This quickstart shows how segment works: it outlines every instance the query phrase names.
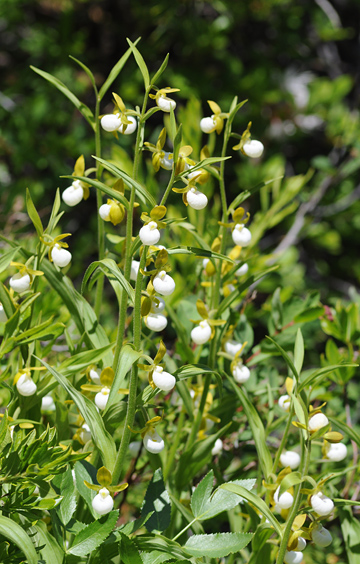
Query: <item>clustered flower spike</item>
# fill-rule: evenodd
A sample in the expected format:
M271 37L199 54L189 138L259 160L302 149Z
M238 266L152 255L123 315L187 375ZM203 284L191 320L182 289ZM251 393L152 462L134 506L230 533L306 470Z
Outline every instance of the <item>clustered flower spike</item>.
M104 515L112 511L114 504L113 498L111 494L122 491L128 487L127 483L111 486L112 480L112 474L107 468L101 467L97 473L97 480L99 485L90 483L84 479L84 483L88 488L97 492L92 501L92 506L95 512L100 515Z
M167 96L167 94L177 92L181 89L166 87L161 89L157 90L156 94L149 94L150 98L154 99L158 107L163 111L167 113L176 108L176 102Z
M89 196L89 184L76 178L68 188L66 188L62 194L62 198L65 204L72 207L80 203L82 199L86 200ZM74 167L73 176L76 177L83 177L86 175L85 166L85 162L84 157L82 154L77 160Z
M107 114L102 116L100 122L103 129L108 132L113 132L117 136L118 132L125 135L132 134L137 128L136 112L126 109L125 105L121 97L115 93L113 93L114 99L114 110L113 114Z
M48 255L50 261L60 268L64 268L71 262L72 256L70 252L66 250L68 248L68 244L62 241L65 238L72 235L69 233L65 233L53 238L46 234L44 234L44 237L39 237L42 243L49 247ZM46 237L51 240L47 241L43 238Z
M29 290L34 277L37 276L42 276L44 273L41 271L31 269L30 265L34 257L32 257L24 264L17 262L11 262L9 266L14 266L20 271L14 275L10 278L9 283L10 287L16 292L21 293Z
M149 365L139 364L138 365L141 369L149 372L149 384L153 389L158 388L166 393L170 391L175 387L176 383L176 378L171 374L163 370L162 360L166 353L166 348L163 342L164 341L160 341L159 349L157 353L153 362Z
M218 104L214 101L208 100L208 103L213 113L210 117L206 117L201 119L200 124L200 129L205 133L209 134L215 131L218 135L222 132L224 124L224 120L229 117L229 114L222 112Z
M264 148L263 144L260 141L251 139L250 129L252 124L250 121L247 128L241 137L240 141L237 145L233 147L233 150L240 150L243 154L251 158L258 158L262 155Z

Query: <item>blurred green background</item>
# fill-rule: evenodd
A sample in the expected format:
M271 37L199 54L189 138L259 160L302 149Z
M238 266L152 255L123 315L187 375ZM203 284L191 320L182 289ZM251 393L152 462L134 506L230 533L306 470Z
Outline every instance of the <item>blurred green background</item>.
M184 121L186 141L200 147L200 133L194 133L193 116L210 115L206 99L215 100L226 112L234 95L249 99L234 124L240 134L249 120L253 121L252 134L266 145L260 164L236 156L228 169L228 190L231 197L267 178L305 174L312 166L313 176L294 198L293 212L268 230L260 242L261 251L268 253L283 244L289 248L283 255L280 272L271 278L267 290L289 285L298 291L308 288L320 289L324 300L331 295L347 296L350 286L357 286L360 278L357 244L360 232L359 178L359 49L360 3L356 0L304 0L297 2L287 0L211 1L184 0L151 2L118 0L0 0L0 63L2 74L0 101L0 223L6 234L24 230L23 199L27 185L38 207L46 214L58 185L62 190L70 183L59 176L72 173L75 160L82 153L90 167L94 144L91 129L63 95L28 68L31 64L55 75L72 89L79 98L93 108L94 96L87 76L68 56L73 55L92 69L99 86L127 47L126 36L133 40L142 37L139 47L151 72L155 72L168 51L171 59L162 85L181 88L176 96L179 120ZM65 231L77 232L82 221L82 229L74 242L82 252L92 253L91 233L96 230L92 199L79 209L67 211ZM130 58L114 87L130 107L140 103L142 96L142 77ZM263 191L249 201L252 213L269 210L269 194ZM283 240L300 210L304 218L302 227L293 240ZM113 110L109 91L100 110L104 113ZM104 139L104 154L109 157L113 139L110 135ZM130 149L133 139L121 138L120 145ZM153 120L158 133L162 118L157 113Z

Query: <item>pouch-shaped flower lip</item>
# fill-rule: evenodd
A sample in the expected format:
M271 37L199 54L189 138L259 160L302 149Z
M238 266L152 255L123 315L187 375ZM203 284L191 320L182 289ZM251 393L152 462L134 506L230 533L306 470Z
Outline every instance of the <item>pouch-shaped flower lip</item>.
M9 283L11 287L15 291L19 293L25 292L25 291L29 290L31 283L31 279L29 274L25 274L17 273L15 275L10 278Z
M243 153L249 157L252 158L259 158L262 154L264 150L264 146L260 141L256 140L248 140L243 144L242 149Z
M159 453L164 449L165 445L164 441L159 435L155 429L150 429L144 436L143 438L143 442L145 449L154 454L158 454Z
M232 237L235 244L240 246L242 247L246 247L250 244L252 236L250 230L247 228L242 224L236 224L235 227L232 232Z
M163 391L168 392L174 388L176 384L176 379L173 375L168 372L164 371L161 366L156 366L152 373L152 379L154 383L157 387Z
M203 320L197 326L192 329L191 334L191 338L194 342L195 344L200 345L204 344L210 340L212 332L211 327L207 321Z
M79 180L74 180L72 184L63 191L62 196L64 203L71 207L72 207L80 203L84 196L84 190Z
M72 257L71 253L66 249L61 247L59 244L55 244L51 251L51 257L54 264L60 268L66 267L71 261Z
M114 505L114 501L108 489L104 487L104 488L100 489L99 493L93 498L92 502L92 506L95 511L100 515L104 515L112 511Z
M169 276L164 270L157 273L152 282L154 288L157 293L161 295L166 295L164 296L170 295L174 292L175 288L175 282L171 276Z
M166 327L168 322L166 317L160 313L154 313L150 312L144 319L146 326L151 330L157 332L163 331Z
M139 232L139 236L141 240L144 245L155 245L160 239L161 234L155 221L150 221L141 228Z

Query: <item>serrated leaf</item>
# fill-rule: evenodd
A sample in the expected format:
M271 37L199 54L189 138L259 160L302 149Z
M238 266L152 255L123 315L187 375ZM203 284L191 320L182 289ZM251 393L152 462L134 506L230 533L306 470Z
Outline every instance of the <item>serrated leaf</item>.
M235 553L243 549L251 540L254 534L250 533L215 533L217 534L201 535L194 535L190 537L184 546L184 549L190 554L197 557L222 558L232 553Z
M165 487L162 474L162 470L159 467L155 472L146 492L142 509L142 513L147 514L151 512L154 512L145 525L148 531L157 533L162 532L169 526L171 518L171 504L169 495Z
M68 551L71 554L78 556L84 556L91 553L93 551L109 536L116 524L120 512L117 509L116 511L112 511L107 515L89 524L76 535L72 545Z
M120 533L121 538L120 547L121 561L122 559L123 564L143 564L141 557L137 548L133 541L124 534Z

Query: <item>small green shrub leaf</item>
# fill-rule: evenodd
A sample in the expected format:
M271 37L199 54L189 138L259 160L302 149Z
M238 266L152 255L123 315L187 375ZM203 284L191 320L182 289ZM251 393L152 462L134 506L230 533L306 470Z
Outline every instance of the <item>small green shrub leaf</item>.
M84 528L75 536L74 541L68 552L71 554L78 556L84 556L91 553L93 551L109 536L116 524L120 512L117 509L116 511L112 511L107 515L91 523Z

